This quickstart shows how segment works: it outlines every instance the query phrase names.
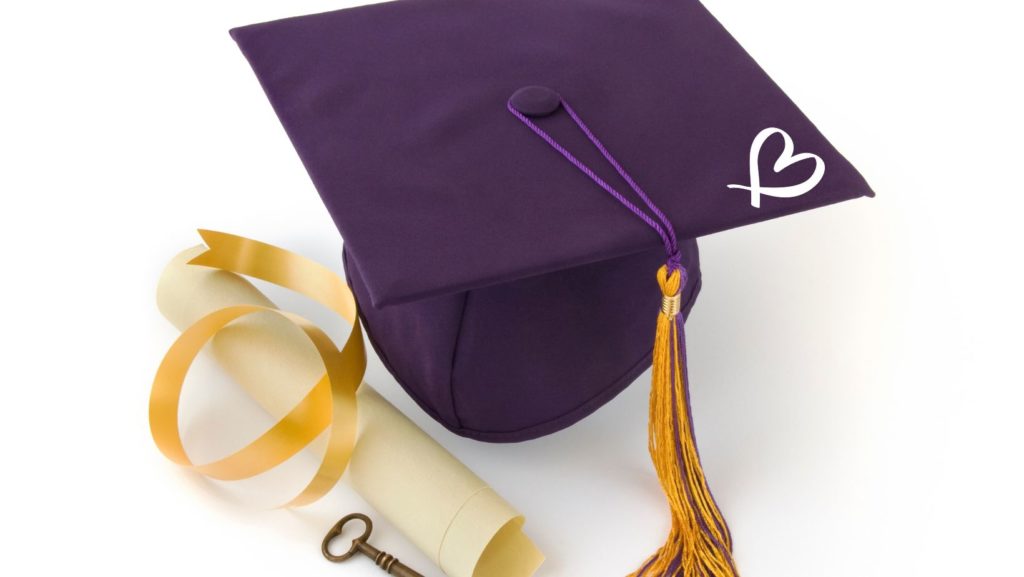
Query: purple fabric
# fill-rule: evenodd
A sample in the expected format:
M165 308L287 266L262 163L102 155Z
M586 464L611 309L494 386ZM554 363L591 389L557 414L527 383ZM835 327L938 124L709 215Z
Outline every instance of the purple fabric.
M696 0L401 0L388 3L249 26L231 31L254 70L346 242L348 277L360 301L369 337L393 374L429 413L457 433L492 441L521 441L565 427L599 407L647 367L660 295L653 275L665 259L655 235L507 113L506 100L522 86L543 85L560 92L643 187L684 239L872 194L864 180ZM760 209L752 206L751 192L727 187L751 184L750 149L756 136L770 126L785 130L799 152L818 154L827 170L812 191L794 198L760 197ZM619 178L566 117L544 119L544 128L611 184ZM782 150L782 137L767 141L757 161L764 186L788 186L811 178L814 162L798 162L777 173L772 169ZM690 277L688 307L700 282L694 240L679 242Z
M563 429L588 415L613 398L650 366L656 317L662 300L653 272L664 263L664 250L658 246L639 255L620 258L476 290L390 307L361 309L369 340L389 371L426 412L456 434L488 442L514 442L538 437ZM687 316L700 290L699 262L696 243L692 240L681 243L682 258L691 278L683 294L683 314ZM369 300L358 260L346 249L344 270L359 302Z

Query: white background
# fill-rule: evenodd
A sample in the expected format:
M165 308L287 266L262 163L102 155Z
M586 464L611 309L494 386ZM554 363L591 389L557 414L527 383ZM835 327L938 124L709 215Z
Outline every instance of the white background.
M742 574L761 577L932 576L1011 574L1020 570L1022 503L1021 250L1022 14L1014 2L755 0L709 0L709 7L871 182L879 196L705 238L701 244L706 287L688 325L697 426L709 476L734 531ZM295 249L339 269L340 240L247 64L226 33L231 26L342 7L347 1L5 2L0 10L0 213L3 318L0 507L0 567L3 574L224 575L376 575L368 561L335 568L319 557L319 537L337 516L367 508L345 485L304 511L281 511L175 468L156 452L145 420L149 380L175 332L156 310L153 291L161 266L177 251L198 242L197 226L231 231ZM668 521L645 451L647 375L593 417L558 435L515 446L486 445L455 437L424 417L374 359L368 380L525 513L528 532L550 557L539 576L624 576L661 542ZM380 518L375 541L430 577L441 573Z

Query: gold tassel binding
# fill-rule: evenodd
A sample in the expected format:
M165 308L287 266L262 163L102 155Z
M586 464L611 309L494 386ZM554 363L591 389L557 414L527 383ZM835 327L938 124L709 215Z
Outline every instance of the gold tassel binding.
M706 482L695 442L684 363L682 323L679 317L685 274L678 268L670 271L668 266L663 266L656 275L663 295L662 309L658 316L653 358L649 424L649 450L661 484L671 509L671 529L666 543L636 572L628 577L738 577L733 560L731 535Z

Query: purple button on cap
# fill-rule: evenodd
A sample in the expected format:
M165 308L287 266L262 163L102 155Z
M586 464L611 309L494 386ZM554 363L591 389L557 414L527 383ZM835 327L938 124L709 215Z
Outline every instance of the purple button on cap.
M545 117L557 111L561 104L561 98L559 94L550 88L539 86L529 86L518 89L511 97L510 103L514 109L529 117Z

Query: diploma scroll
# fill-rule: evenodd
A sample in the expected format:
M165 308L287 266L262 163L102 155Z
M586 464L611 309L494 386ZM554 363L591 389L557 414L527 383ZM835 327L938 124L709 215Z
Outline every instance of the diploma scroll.
M358 493L451 577L531 577L543 560L543 556L522 530L525 519L490 487L364 382L358 391L358 439L345 477ZM241 318L220 331L211 341L209 349L225 370L274 417L284 416L302 394L301 388L317 381L323 374L323 365L301 333L285 319L266 313ZM201 246L182 252L168 264L158 284L158 306L164 316L181 331L212 311L235 305L275 306L268 298L249 282L237 274L186 263L206 249Z

